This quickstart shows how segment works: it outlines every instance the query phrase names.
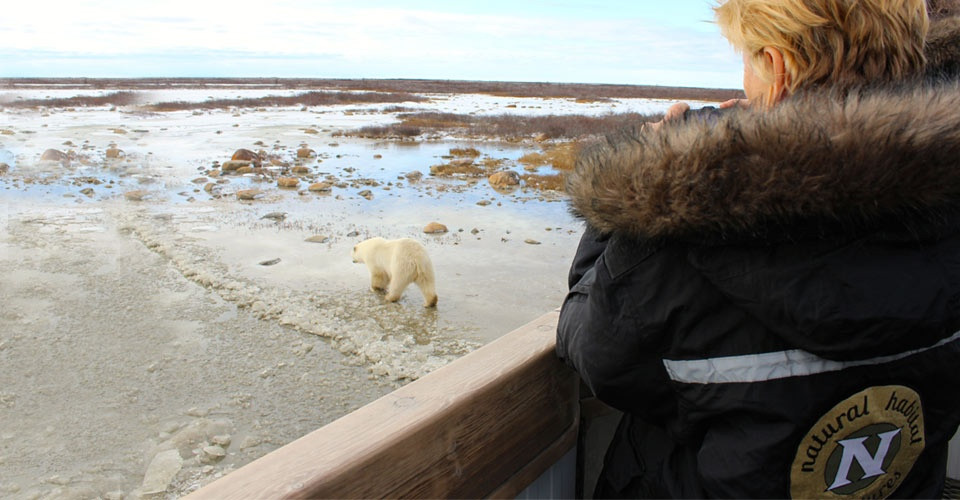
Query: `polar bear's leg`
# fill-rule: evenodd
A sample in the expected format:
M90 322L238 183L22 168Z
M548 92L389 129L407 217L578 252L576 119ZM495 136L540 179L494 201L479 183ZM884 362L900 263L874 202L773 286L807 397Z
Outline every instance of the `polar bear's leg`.
M390 280L390 278L386 271L380 270L371 270L371 290L377 292L381 292L386 290Z
M391 302L396 302L401 298L403 290L405 289L410 282L409 280L404 280L398 277L390 281L385 299Z
M399 300L404 290L415 278L417 274L416 263L408 260L394 261L392 268L389 284L387 291L386 300L393 302Z
M434 279L431 268L429 276L422 273L419 275L415 281L424 298L424 307L435 307L438 301L438 297L435 288Z

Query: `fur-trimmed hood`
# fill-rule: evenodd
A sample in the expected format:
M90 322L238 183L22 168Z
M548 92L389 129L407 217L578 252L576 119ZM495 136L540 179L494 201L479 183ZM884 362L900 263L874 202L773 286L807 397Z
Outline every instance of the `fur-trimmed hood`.
M787 100L771 111L730 110L714 121L692 120L668 123L656 131L628 130L609 137L605 142L586 149L566 183L572 210L603 232L620 231L641 238L669 238L724 239L786 231L805 220L852 228L895 220L912 227L918 219L941 219L960 210L960 86L949 68L960 68L960 18L948 18L934 23L927 45L931 82L908 89L873 89L846 94L835 92L810 93Z
M928 33L925 50L925 54L927 58L927 74L934 78L960 78L960 17L948 17L931 22L930 29Z
M723 239L763 234L775 227L778 232L806 220L835 222L844 227L857 227L897 218L908 224L917 217L936 218L960 210L960 87L953 85L902 91L871 91L841 97L831 92L788 99L772 111L732 110L711 123L698 120L666 124L656 131L626 130L583 152L566 184L573 211L604 232L620 231L641 238L692 238Z

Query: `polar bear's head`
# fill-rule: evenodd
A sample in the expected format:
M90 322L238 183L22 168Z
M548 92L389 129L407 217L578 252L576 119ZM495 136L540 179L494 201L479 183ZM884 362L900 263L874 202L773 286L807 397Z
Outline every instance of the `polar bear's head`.
M381 246L383 242L387 242L383 237L375 237L363 241L355 245L354 246L352 252L352 259L354 263L364 263L366 257L371 250L376 247Z
M352 255L351 253L353 263L361 263L363 262L362 257L358 254L358 249L362 243L358 243L358 244L353 246L352 253Z

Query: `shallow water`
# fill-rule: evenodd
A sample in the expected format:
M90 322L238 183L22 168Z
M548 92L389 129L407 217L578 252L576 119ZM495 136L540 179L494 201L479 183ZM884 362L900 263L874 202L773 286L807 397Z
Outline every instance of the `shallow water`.
M486 158L503 159L503 168L522 171L515 159L539 146L451 139L418 143L376 141L335 136L338 132L396 119L372 106L154 113L98 108L5 111L0 137L0 162L11 166L0 178L0 269L0 380L0 496L18 498L175 498L432 370L560 305L566 290L566 271L582 230L559 193L522 188L506 193L493 190L484 179L430 177L430 166L445 163L451 148L474 147ZM369 290L367 269L350 261L351 246L371 236L416 238L426 246L438 274L439 307L427 310L415 285L394 305ZM509 108L519 113L600 112L663 109L670 103L638 102L605 104L536 99L444 95L411 107L427 110L485 113ZM254 176L211 177L208 171L240 148L263 149L291 163L301 143L317 152L299 189L284 189ZM274 93L263 90L152 91L154 101ZM65 164L38 161L48 147L85 156ZM307 182L331 176L343 184L328 193L305 192ZM40 89L3 98L76 95L71 89ZM235 192L253 186L264 192L257 201L238 201ZM424 235L423 227L432 220L447 225L448 234ZM125 158L107 160L104 153L112 143L126 152ZM141 202L125 198L129 191L146 191ZM403 176L413 170L425 174L417 183ZM203 186L225 179L212 193Z

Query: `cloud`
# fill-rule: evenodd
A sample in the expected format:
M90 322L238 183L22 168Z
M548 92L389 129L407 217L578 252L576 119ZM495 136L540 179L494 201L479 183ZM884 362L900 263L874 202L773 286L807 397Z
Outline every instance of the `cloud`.
M313 62L318 77L354 71L353 77L463 78L665 84L659 75L685 76L673 84L700 85L695 75L706 72L738 74L739 61L716 31L704 30L702 26L684 28L661 26L642 19L619 19L614 15L595 12L586 19L550 14L549 5L541 5L540 15L503 10L499 13L455 12L448 10L406 9L353 2L283 0L270 4L245 0L224 1L170 0L161 3L94 0L84 4L64 2L53 10L46 2L20 2L0 19L0 46L15 50L0 53L0 74L12 76L26 65L24 53L45 54L48 65L77 68L70 60L103 61L94 66L103 67L111 58L137 68L162 58L170 75L184 64L174 64L177 58L214 61L227 56L242 65L254 60L275 73L263 76L301 76L302 68L283 69L281 61ZM557 4L568 12L580 4L572 1L538 3ZM630 80L640 73L657 82ZM223 64L208 67L219 70Z

